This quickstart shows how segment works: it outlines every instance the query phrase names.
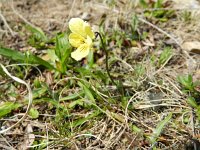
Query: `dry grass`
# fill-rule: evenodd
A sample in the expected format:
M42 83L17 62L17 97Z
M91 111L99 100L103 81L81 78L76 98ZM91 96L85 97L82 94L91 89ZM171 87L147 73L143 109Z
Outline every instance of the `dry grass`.
M28 117L19 125L5 133L0 135L0 147L3 149L23 149L25 144L29 148L36 147L41 144L46 145L45 149L106 149L148 149L152 148L147 137L152 135L157 125L172 111L173 117L164 128L161 135L157 138L157 146L161 149L184 149L185 143L190 142L190 138L198 138L200 130L198 122L195 117L191 107L186 103L187 95L183 93L181 88L177 81L177 76L190 73L198 79L197 71L200 65L198 53L191 55L181 47L182 43L186 41L194 41L199 40L199 32L200 24L198 20L200 13L192 13L189 21L184 21L183 16L185 10L177 10L170 5L168 9L175 10L176 19L171 18L165 22L161 22L154 20L144 20L144 11L136 3L129 0L112 1L102 0L97 1L75 0L71 1L57 0L51 0L47 1L43 0L21 1L17 0L15 1L1 1L1 13L4 24L1 26L0 35L3 39L1 45L23 51L26 47L30 48L26 42L27 36L23 24L40 27L51 36L56 32L66 30L70 18L75 17L80 17L90 22L97 29L101 21L105 18L105 31L112 37L112 30L127 31L129 28L133 14L137 14L139 18L140 24L137 29L140 34L144 31L148 32L147 38L127 47L119 47L109 42L109 46L112 51L110 57L110 68L111 73L116 79L120 79L125 87L125 95L124 99L117 92L116 87L112 85L101 85L93 78L87 80L74 77L70 77L59 79L55 79L51 72L47 73L43 70L39 73L30 78L24 77L31 85L34 77L48 82L49 87L53 92L60 89L58 101L70 93L78 93L82 89L78 86L68 90L64 85L70 80L76 81L81 80L88 83L101 99L97 104L92 103L95 109L87 109L77 108L70 112L71 120L66 107L66 114L62 114L60 119L57 123L55 112L51 103L34 104L34 108L38 109L40 113L39 118L35 119ZM157 66L152 61L152 56L158 58L166 45L171 45L173 54L162 66ZM12 87L5 88L7 90L5 94L1 94L2 101L19 101L23 102L23 96L27 95L25 87L19 85L14 88L18 92L21 97L17 97L13 100L8 95ZM1 130L12 125L19 120L24 114L15 112L13 116L0 119ZM101 114L99 116L87 120L79 126L72 125L78 117L87 117L97 111ZM97 54L101 56L97 62L100 69L105 70L104 57L99 50ZM5 84L9 84L13 81L0 77L0 87L3 93ZM145 71L136 78L136 66L142 65ZM8 60L0 57L3 64L9 64ZM65 106L69 105L69 101L65 101L60 105ZM37 144L30 146L36 140L41 142ZM21 111L23 112L27 109L25 104ZM68 131L62 128L66 126L70 126ZM184 118L189 118L188 122L185 122ZM14 74L16 70L10 69ZM91 101L86 100L86 103L91 103ZM127 102L124 105L123 100Z

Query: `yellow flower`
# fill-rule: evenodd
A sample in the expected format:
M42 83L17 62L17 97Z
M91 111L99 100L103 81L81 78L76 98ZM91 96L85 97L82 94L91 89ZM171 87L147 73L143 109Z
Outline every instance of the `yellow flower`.
M69 42L73 47L78 48L73 52L71 53L71 57L77 61L78 61L87 56L89 53L92 46L92 39L96 38L95 37L95 35L90 26L88 23L83 21L82 19L78 18L72 18L69 22L69 29L70 29L72 33L69 36Z

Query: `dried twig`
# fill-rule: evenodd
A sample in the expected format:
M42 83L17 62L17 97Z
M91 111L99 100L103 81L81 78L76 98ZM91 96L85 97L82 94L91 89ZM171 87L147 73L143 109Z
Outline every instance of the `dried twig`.
M6 27L9 31L12 36L16 35L15 34L15 33L10 27L7 22L5 18L0 11L0 16Z
M19 83L23 84L27 87L28 93L28 97L29 101L26 112L25 113L23 116L18 122L11 126L6 129L0 131L0 134L4 133L16 126L25 119L26 115L27 116L32 104L32 101L33 97L31 89L29 84L28 84L24 81L16 77L11 75L6 68L6 67L1 64L0 65L5 73L11 78L15 81Z

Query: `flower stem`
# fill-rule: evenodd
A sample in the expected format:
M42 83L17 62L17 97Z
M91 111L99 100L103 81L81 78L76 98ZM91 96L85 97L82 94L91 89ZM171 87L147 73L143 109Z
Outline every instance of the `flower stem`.
M106 70L109 77L112 83L116 85L117 86L118 86L116 82L114 80L110 74L109 70L108 57L108 52L106 48L105 43L104 44L103 39L100 33L99 32L95 32L96 35L96 39L99 35L101 41L102 47L106 55Z
M101 41L102 47L106 55L106 70L109 77L111 81L115 86L116 84L117 89L122 93L123 96L124 94L124 90L122 84L118 85L114 80L109 71L108 56L108 52L106 48L106 46L103 40L102 36L99 32L95 32L96 38L99 36Z

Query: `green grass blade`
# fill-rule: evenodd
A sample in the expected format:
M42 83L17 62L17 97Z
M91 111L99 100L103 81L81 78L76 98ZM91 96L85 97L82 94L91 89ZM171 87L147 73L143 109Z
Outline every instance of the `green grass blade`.
M20 105L22 104L10 102L6 102L0 105L0 118L1 118L10 113L11 113L11 111L16 109L22 106Z
M48 40L47 36L45 34L42 30L42 29L38 27L26 26L28 30L32 32L32 36L37 40L40 41L44 41L44 42Z
M156 126L156 130L155 128L154 130L151 137L150 136L150 141L152 145L154 144L161 133L164 127L165 125L166 127L166 125L170 120L172 116L172 113L170 113L165 119L158 123L157 128Z
M101 115L101 112L97 110L98 111L95 111L91 114L86 117L82 118L80 118L76 120L72 123L72 127L77 127L83 124L88 121L89 121L94 118L98 116L100 113Z
M16 50L14 50L7 48L0 47L0 55L4 56L16 61L27 63L34 64L38 64L43 66L47 68L53 70L51 69L55 69L51 64L35 55L31 54L26 55Z
M65 101L71 100L82 97L84 95L84 91L80 91L82 92L72 94L68 96L64 97L63 96L60 100L60 102Z
M194 108L198 108L198 106L197 102L196 102L194 97L188 97L187 102L190 106Z
M70 55L71 51L71 47L69 43L67 35L63 33L64 34L57 35L56 38L56 45L55 52L58 57L61 61L63 64Z
M16 61L20 61L25 60L25 55L22 53L18 51L17 51L7 48L0 47L0 55L2 55Z
M26 59L28 63L34 64L38 64L43 66L47 68L52 70L56 70L56 68L54 67L48 62L36 56L36 55L31 54L27 56Z
M172 48L170 47L165 47L163 51L160 56L159 60L158 61L159 66L164 65L162 64L166 63L166 61L168 61L172 56Z
M88 99L89 100L94 104L96 103L96 101L93 95L93 91L88 87L84 84L80 82L78 82L79 86L82 87L85 94L85 95Z

